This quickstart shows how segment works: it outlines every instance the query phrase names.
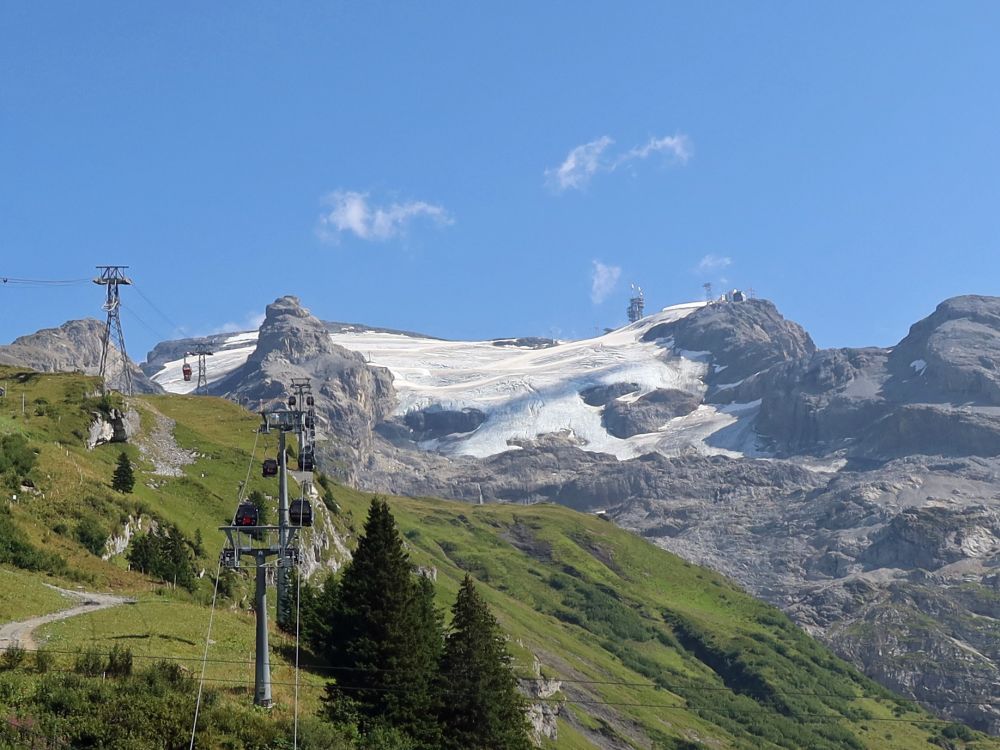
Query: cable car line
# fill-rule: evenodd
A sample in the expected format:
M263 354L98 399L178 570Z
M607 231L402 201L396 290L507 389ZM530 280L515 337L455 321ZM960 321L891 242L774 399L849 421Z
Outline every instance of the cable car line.
M49 286L69 286L89 283L93 280L89 278L80 279L58 280L34 279L11 277L13 276L0 276L0 286L36 286L40 287Z

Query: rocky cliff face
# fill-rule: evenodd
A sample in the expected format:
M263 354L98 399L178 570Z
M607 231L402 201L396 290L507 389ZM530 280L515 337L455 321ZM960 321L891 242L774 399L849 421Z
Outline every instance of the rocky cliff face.
M246 363L210 387L212 393L256 404L282 399L289 393L292 378L311 378L322 432L328 439L319 445L321 459L325 458L327 470L348 481L355 479L358 467L368 462L372 455L375 425L387 417L393 408L395 398L391 373L386 369L367 365L363 356L333 344L323 323L302 307L297 297L285 296L268 306L255 349Z
M56 328L43 329L33 334L20 337L9 345L0 346L0 364L23 366L42 372L79 371L93 375L99 373L105 324L93 318L68 322ZM131 364L134 389L141 393L161 393L163 389L151 381L135 364Z

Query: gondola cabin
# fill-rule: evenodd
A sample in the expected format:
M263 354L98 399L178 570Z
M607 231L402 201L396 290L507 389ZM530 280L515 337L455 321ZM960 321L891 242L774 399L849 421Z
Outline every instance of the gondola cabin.
M305 418L305 427L308 429L315 429L315 419L313 415L309 414Z
M297 398L293 395L288 398L288 406L291 407L295 407L296 403L297 403L296 399Z
M189 364L185 363L182 368L182 374L184 382L190 382L192 379L192 368Z
M242 502L238 507L234 520L233 525L239 527L254 527L258 526L259 514L257 507L253 504L249 502Z
M310 527L313 525L313 511L310 501L303 499L296 499L291 502L289 510L289 520L292 525Z
M307 395L306 398L306 405L309 407L313 407L315 402L314 401L314 397L311 395Z
M314 455L311 450L305 450L298 456L298 467L299 471L308 472L314 471L315 466Z
M277 459L264 459L262 466L262 477L272 477L277 476L279 467Z

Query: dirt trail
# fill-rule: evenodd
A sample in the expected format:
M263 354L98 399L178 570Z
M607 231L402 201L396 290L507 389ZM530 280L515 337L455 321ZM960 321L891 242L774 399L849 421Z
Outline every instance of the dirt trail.
M27 649L36 649L37 645L33 638L34 631L43 625L50 623L128 603L136 603L135 599L108 594L75 591L49 586L66 597L77 600L79 604L56 612L22 621L6 623L0 626L0 651L14 645Z

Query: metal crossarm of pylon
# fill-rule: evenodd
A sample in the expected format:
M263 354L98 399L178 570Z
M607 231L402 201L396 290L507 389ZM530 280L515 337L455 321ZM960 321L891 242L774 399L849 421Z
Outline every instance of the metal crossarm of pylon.
M122 372L119 390L126 395L132 395L132 377L120 317L120 286L132 285L132 281L123 273L129 266L96 266L101 275L92 282L106 287L106 300L102 308L107 314L106 326L102 339L102 354L99 374L105 394L113 388L109 385L109 352L116 348L120 355Z

